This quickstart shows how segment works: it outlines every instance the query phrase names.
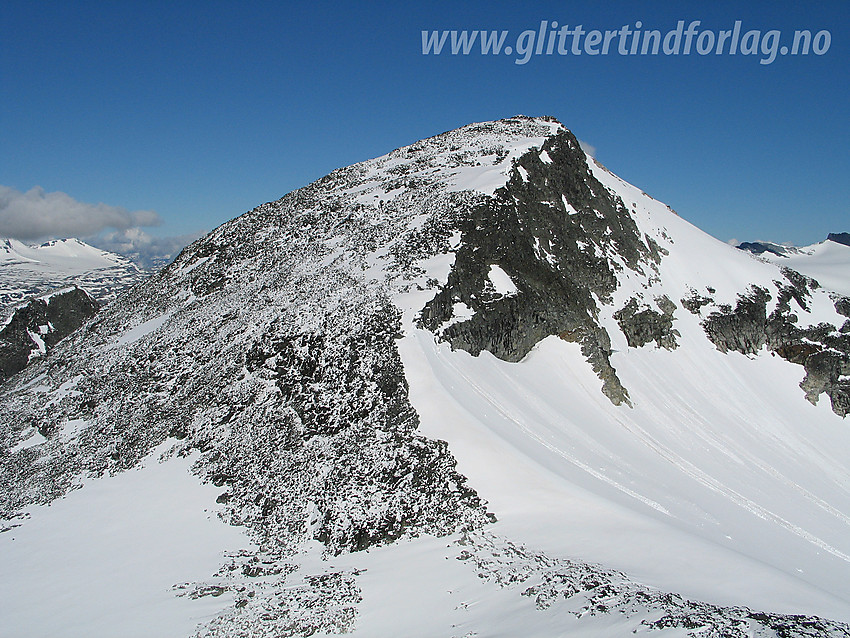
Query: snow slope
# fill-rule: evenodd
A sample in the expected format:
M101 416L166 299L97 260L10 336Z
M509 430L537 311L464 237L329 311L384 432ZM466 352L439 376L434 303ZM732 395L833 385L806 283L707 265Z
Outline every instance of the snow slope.
M88 481L83 487L51 505L32 508L0 536L0 562L4 567L0 585L0 637L50 638L57 636L119 636L126 638L185 636L197 625L233 603L232 593L193 601L176 588L187 578L207 578L223 562L226 552L252 547L241 529L224 524L215 516L217 488L201 485L188 471L194 459L168 456L169 443L156 450L140 467L114 477Z
M750 284L768 287L781 276L776 267L710 237L646 194L586 158L595 178L622 198L640 228L667 250L656 282L626 270L604 322L613 341L612 362L632 398L633 408L616 407L598 391L599 380L584 362L579 346L549 336L519 363L506 363L484 351L476 357L442 344L416 325L416 313L430 299L430 291L401 294L396 301L405 312L405 335L399 346L424 434L448 441L462 471L499 519L490 531L546 550L547 555L588 561L621 570L641 583L712 603L850 620L850 430L824 400L814 407L792 392L802 377L800 369L764 351L756 357L720 352L706 338L699 317L678 310L679 347L673 351L652 347L630 348L611 315L629 296L665 294L677 300L710 286L718 303L732 303ZM574 614L549 609L543 614L521 595L530 582L519 578L505 592L458 565L452 544L423 540L376 552L380 557L351 556L345 564L364 570L363 591L375 590L372 600L391 601L386 607L366 603L353 635L375 636L484 635L568 635L616 636L631 633L633 626L606 619L577 623ZM825 320L842 325L827 291L814 294L810 323ZM828 287L841 292L850 284L850 271L839 267ZM445 283L451 261L427 264L427 273ZM814 277L822 273L800 267L799 271Z
M765 352L757 357L721 353L706 339L698 317L678 311L679 349L630 348L609 312L606 322L615 353L611 360L632 397L633 409L613 406L598 390L598 379L584 363L579 347L552 336L544 340L520 363L506 363L485 352L476 357L435 342L432 335L415 327L415 313L427 300L427 291L400 298L408 328L400 348L424 433L449 441L461 471L487 500L499 520L495 530L558 553L621 569L643 582L702 600L850 620L850 452L850 428L822 402L813 407L793 392L802 377L800 369ZM594 175L623 199L642 231L670 250L660 264L660 280L652 284L632 272L621 278L614 308L634 293L665 294L678 301L694 288L713 287L717 298L731 303L750 284L768 286L779 276L776 267L713 239L640 190L617 178L588 157ZM841 324L827 292L819 291L813 301L813 313Z
M847 428L824 406L811 410L786 392L765 393L728 406L751 376L787 383L790 376L775 360L751 361L735 354L728 363L721 354L705 351L687 358L660 351L649 352L632 363L616 362L635 400L635 410L619 410L598 396L598 380L584 368L577 346L550 337L521 364L503 363L485 353L476 358L435 345L428 334L414 333L406 338L401 351L410 371L414 403L423 417L423 432L450 441L461 471L490 503L500 521L494 529L559 554L581 558L621 569L643 582L705 601L849 619L850 604L844 584L848 574L848 488L845 458L835 450L847 450ZM704 377L718 373L717 387L705 392ZM801 431L791 425L801 422L812 428Z

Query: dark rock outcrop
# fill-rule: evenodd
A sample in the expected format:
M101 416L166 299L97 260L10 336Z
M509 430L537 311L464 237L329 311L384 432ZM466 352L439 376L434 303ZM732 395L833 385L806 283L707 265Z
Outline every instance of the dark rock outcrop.
M831 397L833 410L842 417L850 412L850 354L833 350L820 350L809 355L805 360L806 377L801 384L802 389L806 392L806 398L815 404L821 393L827 393Z
M840 330L841 333L845 334L850 333L850 298L841 296L840 296L835 299L835 308L838 313L848 318L844 323Z
M747 354L755 354L768 342L766 333L767 321L766 304L771 298L769 291L759 287L753 287L748 293L740 295L734 310L729 306L721 306L719 310L712 313L703 323L706 334L722 353L732 350Z
M617 286L616 271L623 267L607 257L616 255L633 271L653 270L662 257L656 244L642 236L621 199L613 195L592 176L575 136L564 130L516 160L508 184L461 216L457 224L463 236L447 283L423 309L420 323L455 347L476 355L484 349L505 361L519 362L543 337L570 333L603 381L603 391L617 405L629 399L609 361L610 339L597 321L599 310L595 298L608 302ZM488 285L488 270L494 265L502 268L516 283L518 291L513 295L494 294ZM462 303L474 313L470 318L452 323L454 306ZM541 150L551 161L541 160Z
M684 308L694 315L699 315L703 307L709 305L713 302L713 298L700 293L691 287L689 296L681 299L680 302Z
M57 343L78 329L99 310L100 304L82 289L76 287L34 299L15 310L9 321L0 331L0 383L25 367L35 358L43 356Z
M837 312L845 317L850 318L850 297L837 296L834 301L835 308Z
M850 246L850 233L846 232L840 233L829 233L827 239L827 240L831 241L848 246Z
M764 347L792 363L804 366L807 375L800 384L810 402L815 403L823 392L830 397L833 412L843 417L850 413L850 330L846 330L847 322L841 328L825 323L802 328L797 325L798 318L791 304L792 300L802 310L808 310L811 291L819 287L817 282L789 269L782 269L786 282L775 281L776 306L768 315L767 306L773 297L770 291L761 287L752 287L748 293L739 295L735 308L720 305L703 320L703 328L709 338L721 352L735 351L752 356ZM850 311L850 301L840 296L835 302L836 311L846 316ZM698 315L704 298L692 297L685 306Z
M676 337L681 335L673 327L675 303L665 296L660 296L655 301L659 311L646 307L641 309L638 299L633 298L620 310L613 315L627 339L629 347L640 347L654 341L660 347L670 350L678 347Z

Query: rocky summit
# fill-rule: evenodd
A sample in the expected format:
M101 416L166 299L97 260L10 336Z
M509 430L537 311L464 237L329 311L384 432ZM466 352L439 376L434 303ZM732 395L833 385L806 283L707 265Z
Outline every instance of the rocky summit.
M87 635L136 635L140 626L163 636L301 636L348 632L363 636L616 635L643 631L672 636L850 636L850 491L850 426L850 300L817 280L715 241L584 153L574 135L554 118L516 117L462 127L343 169L235 218L186 248L173 263L122 295L24 369L13 369L0 391L0 558L7 567L0 599L18 601L0 620L0 633L69 635L43 617L48 605L61 619L64 599L40 600L41 612L25 601L52 565L19 548L50 546L49 529L85 530L95 544L109 526L93 524L98 506L122 511L122 492L103 488L142 475L160 500L188 481L200 492L178 510L159 505L110 553L51 577L82 593L69 604ZM139 568L120 547L153 524L175 523L154 552L169 560ZM209 545L214 568L192 570L181 538L214 538L213 525L238 530L241 546ZM111 621L84 592L106 583L113 610L144 608L137 620ZM117 581L94 568L103 561L129 562ZM120 598L121 583L137 583L140 599ZM212 519L190 524L188 512L198 510Z

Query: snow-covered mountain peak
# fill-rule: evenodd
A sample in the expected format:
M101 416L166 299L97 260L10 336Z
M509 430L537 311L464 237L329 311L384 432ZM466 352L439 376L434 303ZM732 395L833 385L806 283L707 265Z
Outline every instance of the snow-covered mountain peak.
M846 636L846 624L788 614L815 614L850 621L850 600L842 587L850 573L850 486L848 429L850 302L792 270L759 260L713 239L585 155L573 134L553 119L516 117L457 129L345 168L224 224L184 250L175 262L117 300L47 356L11 378L0 391L0 488L0 514L20 539L37 539L25 514L46 521L38 506L66 495L85 512L92 477L104 477L162 459L192 456L194 476L219 488L216 502L197 502L247 532L244 551L231 552L215 577L190 574L179 584L162 574L159 592L175 584L190 619L192 599L224 601L197 631L199 636L288 635L350 631L364 635L555 635L571 630L610 637L650 629L674 634ZM0 534L3 563L15 574L3 600L41 600L22 584L42 582Z
M48 241L39 245L28 245L13 239L0 240L3 244L0 248L0 258L4 264L12 264L16 262L27 262L40 263L44 269L60 271L69 274L73 274L99 268L108 268L117 265L123 265L132 266L132 262L122 256L96 248L76 238L68 238Z
M514 161L532 147L541 147L546 139L566 129L552 117L532 118L519 116L503 120L471 124L397 149L383 156L362 162L342 170L346 179L354 182L347 188L342 188L343 194L357 194L356 202L367 204L379 204L397 193L403 184L442 185L449 191L470 190L490 195L498 188L505 185Z

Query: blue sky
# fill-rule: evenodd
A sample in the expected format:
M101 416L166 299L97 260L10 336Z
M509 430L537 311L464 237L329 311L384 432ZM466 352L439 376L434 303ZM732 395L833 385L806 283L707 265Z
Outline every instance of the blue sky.
M719 239L765 239L803 244L822 240L828 232L850 231L850 41L850 2L839 0L797 8L774 2L734 3L540 2L363 3L153 2L7 2L0 5L0 184L14 196L40 185L46 195L59 191L82 203L104 203L115 214L102 222L125 230L158 218L159 225L142 228L153 237L187 235L209 229L261 203L272 200L335 169L464 124L519 114L556 116L581 139L595 147L600 161ZM724 30L740 19L744 29L780 29L788 39L795 29L830 30L832 44L825 55L779 57L770 65L759 64L760 56L539 56L519 66L511 56L422 56L422 29L509 29L508 42L525 29L536 29L542 20L603 30L642 22L644 29L674 30L678 20L701 20L700 29Z

